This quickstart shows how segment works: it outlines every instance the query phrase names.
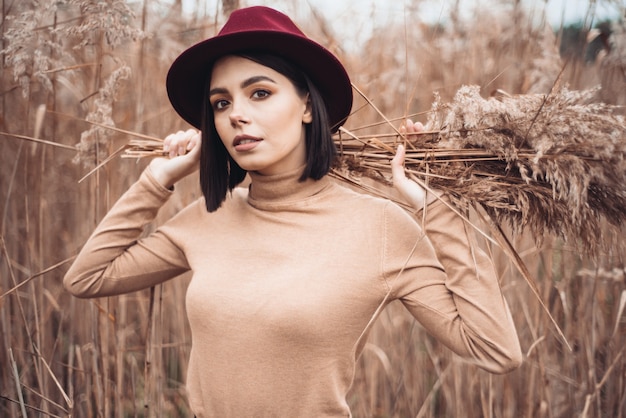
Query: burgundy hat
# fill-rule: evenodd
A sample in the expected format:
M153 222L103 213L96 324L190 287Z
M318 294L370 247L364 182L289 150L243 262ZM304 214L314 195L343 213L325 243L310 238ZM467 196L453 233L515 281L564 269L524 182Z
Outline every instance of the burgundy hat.
M234 11L218 35L201 42L184 51L173 63L167 75L166 85L169 98L174 108L184 120L200 130L201 124L201 112L204 93L204 84L216 60L225 55L233 54L240 51L259 50L275 54L287 59L298 66L314 83L324 98L333 132L346 120L351 110L353 97L350 81L345 69L336 57L324 47L308 38L304 34L287 16L273 9L261 6L255 6Z

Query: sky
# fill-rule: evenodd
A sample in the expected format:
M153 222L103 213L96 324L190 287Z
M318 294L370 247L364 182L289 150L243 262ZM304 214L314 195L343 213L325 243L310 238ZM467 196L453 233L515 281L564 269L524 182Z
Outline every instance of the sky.
M322 13L334 32L345 41L342 46L348 50L359 47L363 40L367 40L376 27L383 27L396 22L403 25L407 15L416 16L419 20L429 23L445 22L450 12L458 1L463 14L470 18L478 5L490 4L488 0L329 0L240 0L243 5L266 5L285 12L297 21L299 16L294 15L294 4L297 4L296 10L308 13L309 8L307 3L316 10ZM553 27L558 28L562 23L567 24L583 22L590 8L590 4L595 4L595 21L607 19L615 20L626 12L626 0L521 0L529 16L539 20L545 11L546 18ZM187 13L199 13L203 15L214 16L222 0L183 0L183 10ZM408 13L405 4L419 4L419 9L413 14ZM493 0L494 5L512 4L513 0Z
M550 23L556 27L563 22L567 24L583 21L591 3L595 3L595 14L599 19L614 18L626 9L626 0L553 0L522 0L522 4L526 7L529 12L538 15L544 10ZM405 4L416 3L407 0L301 0L297 3L307 2L330 18L338 18L345 21L370 19L372 10L376 10L376 16L384 22L395 19L403 19ZM428 22L434 22L445 20L445 16L455 5L458 0L421 0L419 12L420 18ZM194 12L197 4L210 14L216 10L218 0L183 0L185 11ZM242 0L247 5L255 5L259 4L271 6L285 11L295 0ZM484 4L489 2L484 0L459 0L460 6L470 14L477 4Z

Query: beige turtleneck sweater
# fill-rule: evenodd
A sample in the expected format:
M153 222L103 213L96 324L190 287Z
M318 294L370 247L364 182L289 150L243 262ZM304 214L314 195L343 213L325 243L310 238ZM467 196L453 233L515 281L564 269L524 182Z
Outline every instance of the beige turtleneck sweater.
M185 301L192 334L192 348L187 380L190 405L197 417L342 417L351 415L345 398L354 377L355 364L380 307L399 299L427 330L457 354L492 372L505 372L519 365L522 358L514 325L489 258L479 250L463 221L441 202L435 202L426 209L425 236L417 221L394 203L348 190L327 178L317 181L297 182L300 172L268 177L252 174L251 189L236 189L217 212L207 213L202 198L188 206L146 238L140 238L145 225L152 221L171 192L156 182L148 168L108 213L83 248L64 279L65 287L78 297L102 297L148 288L192 269L193 273Z

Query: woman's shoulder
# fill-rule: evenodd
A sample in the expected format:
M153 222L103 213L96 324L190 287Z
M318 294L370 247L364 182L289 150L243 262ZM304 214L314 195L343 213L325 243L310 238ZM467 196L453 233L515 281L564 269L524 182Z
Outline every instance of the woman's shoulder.
M346 209L354 213L361 212L365 212L375 216L390 217L402 222L413 222L413 219L409 213L402 205L400 197L392 187L379 183L373 182L369 184L358 186L354 186L342 181L337 180L334 185L335 193L339 196L339 200Z
M400 207L399 201L402 200L393 187L372 181L370 182L359 182L359 184L353 184L346 181L339 180L335 180L334 185L335 193L342 195L343 198L356 204L363 204L373 206L382 209L390 205Z

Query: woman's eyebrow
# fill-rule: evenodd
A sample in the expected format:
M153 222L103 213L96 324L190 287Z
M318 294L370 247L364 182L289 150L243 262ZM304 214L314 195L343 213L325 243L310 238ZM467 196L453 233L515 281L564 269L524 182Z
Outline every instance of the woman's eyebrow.
M241 83L240 87L243 88L247 87L255 83L262 81L268 81L275 84L277 83L274 80L269 77L261 75L257 76L254 76L249 78L245 80Z
M261 81L267 81L276 84L274 80L266 76L260 75L258 76L254 76L247 79L243 81L240 85L242 89ZM209 96L220 94L225 94L229 91L225 88L220 87L216 87L209 90Z
M227 89L223 88L213 88L208 92L209 97L214 95L221 94L225 94L227 93Z

